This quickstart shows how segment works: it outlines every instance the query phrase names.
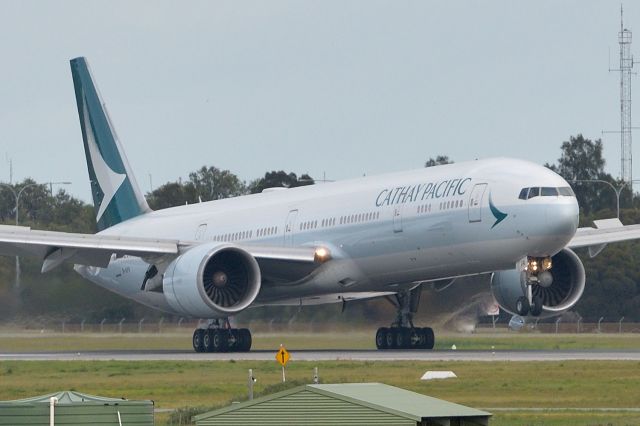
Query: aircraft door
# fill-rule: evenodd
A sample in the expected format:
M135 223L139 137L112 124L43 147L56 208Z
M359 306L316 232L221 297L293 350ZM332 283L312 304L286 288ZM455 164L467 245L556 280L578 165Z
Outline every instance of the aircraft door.
M403 231L402 218L402 214L401 205L399 205L394 207L393 216L393 223L394 233L398 233Z
M207 224L200 224L197 229L195 235L195 240L203 240L206 234L207 226Z
M487 183L481 183L474 186L469 197L468 208L468 214L469 222L481 222L481 213L483 198L487 187Z
M298 213L297 209L290 211L287 217L285 225L284 240L284 246L293 246L293 240L295 225Z

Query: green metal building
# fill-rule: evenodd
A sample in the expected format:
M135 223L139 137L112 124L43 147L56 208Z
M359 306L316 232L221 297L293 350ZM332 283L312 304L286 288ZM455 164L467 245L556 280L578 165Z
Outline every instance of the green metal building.
M123 399L102 397L66 391L30 398L10 401L0 401L0 425L15 426L25 425L36 426L49 426L51 417L51 398L57 398L53 411L54 425L59 426L73 425L128 426L154 426L154 401L135 401Z
M357 383L355 384L322 384L302 386L278 393L195 416L196 426L215 425L349 425L440 426L472 426L487 425L492 414L380 383Z

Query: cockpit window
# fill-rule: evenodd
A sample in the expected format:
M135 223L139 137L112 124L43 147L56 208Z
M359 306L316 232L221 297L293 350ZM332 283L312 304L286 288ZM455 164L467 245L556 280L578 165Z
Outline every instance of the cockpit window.
M529 189L529 188L523 188L520 193L518 198L524 200L528 199L527 198L527 196Z
M567 196L576 197L571 187L531 187L529 188L522 188L518 198L524 200L540 196Z
M558 189L561 196L575 196L575 195L571 187L560 187Z
M557 188L551 187L542 187L541 190L541 196L556 196L558 195L558 191Z

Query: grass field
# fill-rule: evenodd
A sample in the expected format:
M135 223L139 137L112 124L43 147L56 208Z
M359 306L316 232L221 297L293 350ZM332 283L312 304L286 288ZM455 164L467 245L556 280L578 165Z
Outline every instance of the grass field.
M627 361L605 362L586 361L550 362L357 362L350 361L310 362L295 361L295 349L372 349L371 332L352 331L347 333L271 332L255 333L255 349L275 349L283 342L294 356L287 369L288 386L311 382L313 367L319 367L321 382L383 382L477 408L495 409L492 425L554 426L559 425L640 425L640 412L624 409L640 407L640 363ZM24 361L0 361L0 400L14 399L69 389L100 395L136 399L153 399L159 409L171 410L186 407L219 407L245 398L247 370L252 367L257 380L255 393L269 393L281 389L280 368L274 361L173 362L169 361L115 362L58 361L54 362ZM68 350L72 351L150 349L190 349L190 331L159 333L71 333L29 332L0 330L0 352ZM640 349L640 336L636 334L600 334L483 333L471 335L443 334L438 339L438 348L445 349L454 344L460 349ZM459 378L445 381L423 382L418 379L427 370L453 370ZM162 411L157 416L157 425L168 424L170 413ZM611 411L581 411L592 407L615 409ZM178 410L189 418L190 410Z
M590 362L586 361L517 363L503 362L365 362L341 361L312 363L291 361L287 369L287 377L290 384L310 383L314 366L318 366L321 382L381 382L478 408L555 408L559 409L601 407L625 409L638 406L640 399L640 362ZM0 400L20 398L66 389L108 396L156 400L156 408L171 409L186 407L219 407L245 398L247 371L252 367L257 380L255 392L269 392L280 388L280 369L275 361L176 362L68 361L45 362L35 361L0 361ZM561 410L544 412L524 411L496 411L493 425L635 425L640 424L640 413L618 411L601 413ZM443 381L423 382L418 379L427 370L453 370L459 378ZM166 424L169 414L159 414L158 424Z
M180 332L152 333L58 333L43 331L0 331L0 351L5 352L38 351L79 351L102 350L156 350L160 349L191 350L191 329ZM640 334L636 333L586 334L564 334L484 332L475 334L454 334L440 333L436 335L436 349L449 349L454 343L459 350L496 350L519 349L523 350L584 349L640 349ZM277 349L281 343L292 349L374 349L373 332L369 331L348 331L315 333L307 332L258 332L253 334L253 349Z

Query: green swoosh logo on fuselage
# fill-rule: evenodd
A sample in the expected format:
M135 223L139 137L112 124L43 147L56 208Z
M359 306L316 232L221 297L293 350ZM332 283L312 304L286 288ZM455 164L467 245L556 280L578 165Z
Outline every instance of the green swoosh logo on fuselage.
M493 215L496 219L496 221L491 228L492 229L505 219L508 215L499 210L493 203L491 196L491 194L489 194L489 204L490 210Z

